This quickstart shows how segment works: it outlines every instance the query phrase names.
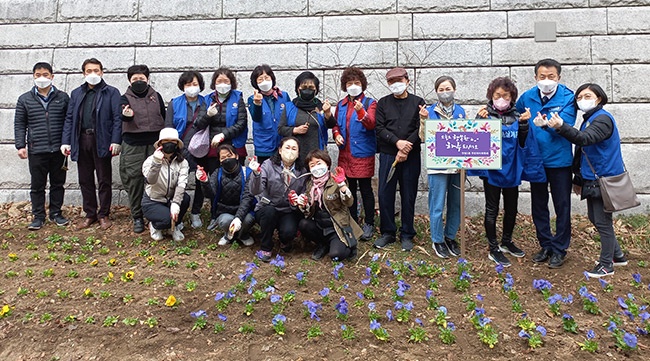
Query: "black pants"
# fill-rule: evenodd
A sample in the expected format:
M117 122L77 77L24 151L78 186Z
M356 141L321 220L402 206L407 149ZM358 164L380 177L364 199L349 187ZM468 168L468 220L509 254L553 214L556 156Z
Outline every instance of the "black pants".
M120 177L123 186L127 192L129 199L129 204L132 218L137 219L143 217L141 203L145 185L145 179L142 172L142 166L144 162L155 150L152 144L150 145L135 146L123 142L120 157Z
M485 215L484 224L490 251L496 251L500 247L497 241L496 228L496 222L499 211L500 196L503 194L504 202L503 230L502 238L502 242L511 242L516 219L518 202L518 187L506 188L497 187L489 184L484 178L483 182L485 199Z
M298 229L302 232L303 236L319 245L325 246L329 248L329 257L333 259L342 260L349 258L352 253L352 249L347 246L341 241L333 227L326 229L321 228L315 220L309 219L301 219L298 225Z
M171 202L166 202L166 203L154 201L146 194L144 194L142 200L142 208L144 216L148 219L156 230L171 229L171 219L170 210ZM180 210L177 223L180 223L188 209L190 202L190 198L188 194L184 192L183 199L180 205Z
M195 186L194 197L192 203L191 214L199 214L204 202L204 195L201 186L199 182L195 180ZM208 178L218 167L219 163L219 159L214 157L206 157L202 158L195 158L195 163L203 167L208 174ZM216 219L216 215L213 214L215 210L212 207L213 202L210 200L212 218Z
M372 190L371 178L347 178L348 180L349 188L353 196L353 203L350 209L350 213L355 222L359 223L357 207L358 204L357 189L359 189L361 194L364 211L364 223L374 226L375 207L375 199L373 189Z
M45 208L45 189L49 174L50 187L49 202L49 213L50 217L60 213L64 198L64 184L66 180L66 171L61 169L64 161L64 156L59 152L39 154L33 154L28 152L28 160L31 179L30 192L30 196L32 204L32 213L35 219L45 220L46 215Z
M79 183L82 195L83 209L86 214L86 218L97 219L109 217L112 198L112 170L111 157L100 158L98 155L95 135L81 134L80 139L78 163L78 173ZM99 210L98 207L95 180L95 172L97 177L99 200Z
M379 181L379 190L378 190L380 214L380 230L382 235L386 234L395 236L397 229L395 219L395 205L397 186L398 182L400 186L401 208L401 219L400 238L405 239L413 239L416 234L414 223L415 201L417 196L418 184L421 168L420 152L416 150L412 150L409 154L406 160L396 165L395 172L390 182L386 182L392 164L395 159L395 155L384 153L380 153Z
M621 257L623 254L615 234L612 221L612 213L605 212L602 197L587 197L588 217L591 222L596 228L600 236L601 250L599 261L602 264L610 268L613 266L613 256Z
M564 167L560 168L545 168L547 182L543 183L530 183L531 191L531 211L540 247L558 254L565 255L567 250L570 245L571 235L571 204L572 176L571 167ZM556 232L554 236L552 233L550 223L550 214L548 206L549 196L549 186L554 208L556 215Z
M273 234L276 228L282 248L291 246L296 235L299 221L303 216L295 210L287 213L278 212L274 206L266 205L256 211L255 217L260 226L261 232L261 250L269 252L273 250Z

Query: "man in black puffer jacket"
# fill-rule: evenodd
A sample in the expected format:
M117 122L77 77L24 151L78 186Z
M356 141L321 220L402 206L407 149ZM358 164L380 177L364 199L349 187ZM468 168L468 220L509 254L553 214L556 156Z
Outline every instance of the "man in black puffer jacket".
M66 170L62 168L64 161L64 157L60 151L63 127L69 102L69 96L52 85L53 71L50 63L40 62L33 66L34 87L19 97L16 105L14 125L15 135L15 144L20 159L28 159L31 180L30 191L33 219L28 228L33 231L42 228L45 222L45 189L48 177L50 182L50 194L49 219L60 226L66 226L69 222L62 214L61 209L64 198L64 184L66 180Z

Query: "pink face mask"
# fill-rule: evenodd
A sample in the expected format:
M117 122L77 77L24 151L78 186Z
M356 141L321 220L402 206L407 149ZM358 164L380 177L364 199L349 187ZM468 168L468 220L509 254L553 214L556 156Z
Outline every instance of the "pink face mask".
M498 99L493 101L494 108L500 111L504 111L508 109L510 106L510 101L506 100L503 98L498 98Z

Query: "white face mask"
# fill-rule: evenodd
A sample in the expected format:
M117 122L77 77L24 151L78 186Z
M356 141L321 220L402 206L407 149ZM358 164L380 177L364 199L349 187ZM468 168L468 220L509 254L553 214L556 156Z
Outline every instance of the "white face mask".
M95 73L88 74L90 75L85 76L85 81L89 84L94 86L100 83L102 79L99 75Z
M544 79L546 80L541 80L537 82L537 86L540 91L544 94L549 94L555 91L558 85L556 81L548 79Z
M261 92L267 92L272 89L272 84L273 84L271 80L266 80L259 83L258 82L258 86Z
M43 89L48 87L52 84L52 80L48 78L44 77L40 77L36 79L34 79L34 83L38 88Z
M357 85L352 85L348 87L347 86L347 91L350 96L355 97L361 94L362 92L362 87Z
M581 111L586 112L590 111L596 107L596 100L594 99L583 99L579 101L577 101L577 103L578 107Z
M328 169L329 170L327 166L323 164L322 164L314 166L310 170L310 172L314 178L320 178L328 173Z
M222 84L217 84L215 87L216 90L219 94L224 95L231 91L231 86L230 84L220 83Z
M290 149L282 149L281 154L280 152L281 158L285 163L292 164L298 157L298 151Z
M404 93L405 89L406 91L407 84L403 82L396 82L388 86L390 90L394 95L398 96Z
M184 92L187 97L192 98L197 97L200 92L200 87L198 86L189 86L184 89Z

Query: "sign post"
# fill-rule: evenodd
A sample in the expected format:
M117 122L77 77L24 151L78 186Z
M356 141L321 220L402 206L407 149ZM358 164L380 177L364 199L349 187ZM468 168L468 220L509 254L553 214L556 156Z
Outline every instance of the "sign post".
M466 170L488 170L501 168L501 121L497 119L452 119L448 120L436 119L427 119L425 127L425 162L427 169L443 170L448 169L457 169L460 173L460 213L461 221L460 225L461 255L465 255L466 251L465 230L465 186Z

